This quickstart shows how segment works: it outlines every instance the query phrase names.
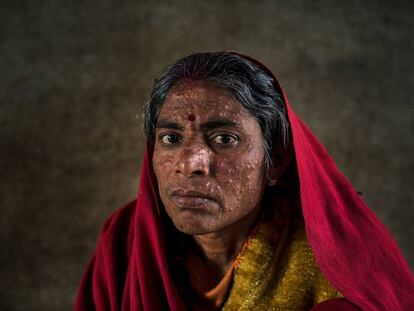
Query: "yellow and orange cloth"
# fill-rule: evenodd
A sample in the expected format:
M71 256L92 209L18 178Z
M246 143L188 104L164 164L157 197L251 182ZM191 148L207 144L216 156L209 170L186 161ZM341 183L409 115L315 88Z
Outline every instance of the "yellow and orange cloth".
M189 297L196 311L221 310L308 310L318 303L330 299L341 297L340 293L332 287L322 274L315 261L307 240L303 222L300 216L291 216L286 200L280 204L277 212L263 217L252 231L235 262L222 279L219 281L195 253L189 253L186 258L185 264L189 277L191 292Z

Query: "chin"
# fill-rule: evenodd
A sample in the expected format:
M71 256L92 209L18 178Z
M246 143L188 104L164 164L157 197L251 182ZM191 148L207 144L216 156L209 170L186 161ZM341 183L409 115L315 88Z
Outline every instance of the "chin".
M175 228L179 231L185 234L190 235L202 235L212 233L220 230L219 226L213 226L215 227L208 226L208 227L204 225L197 222L187 222L183 223L179 222L175 222L173 221Z
M187 225L183 226L179 226L175 225L176 229L185 234L190 235L201 235L210 233L215 231L195 226L189 226Z

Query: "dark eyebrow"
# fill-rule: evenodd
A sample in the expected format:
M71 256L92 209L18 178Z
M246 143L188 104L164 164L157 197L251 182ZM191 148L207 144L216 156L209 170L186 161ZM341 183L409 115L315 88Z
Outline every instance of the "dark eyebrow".
M183 126L182 126L178 123L164 119L159 119L156 124L155 128L165 128L170 129L183 130Z
M228 119L224 118L219 118L205 122L200 125L201 130L211 130L220 127L234 127L239 128L238 124ZM180 130L184 130L183 126L180 124L176 122L165 119L159 119L156 124L155 128L163 128Z
M234 127L239 128L238 124L228 119L224 118L216 118L218 119L211 120L201 124L200 127L201 129L205 130L209 130L214 129L220 127Z

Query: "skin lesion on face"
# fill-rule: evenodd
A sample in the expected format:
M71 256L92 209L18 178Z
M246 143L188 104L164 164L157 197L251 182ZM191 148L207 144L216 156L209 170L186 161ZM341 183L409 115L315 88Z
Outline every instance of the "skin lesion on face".
M188 119L190 121L195 121L196 118L194 114L189 114Z
M153 160L153 165L157 180L160 196L167 213L178 230L191 235L199 235L237 229L244 223L251 223L258 213L265 185L263 136L258 122L241 104L236 101L227 90L210 82L196 81L190 84L179 83L171 89L166 98L157 119Z

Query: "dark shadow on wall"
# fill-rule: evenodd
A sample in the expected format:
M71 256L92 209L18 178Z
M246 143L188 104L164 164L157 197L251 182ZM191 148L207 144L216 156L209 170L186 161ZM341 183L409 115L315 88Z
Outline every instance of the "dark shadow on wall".
M112 211L136 196L139 168L144 146L144 137L140 129L141 108L148 96L154 79L163 68L180 56L199 50L240 50L260 59L276 72L287 91L291 104L327 146L340 167L395 236L410 263L414 268L414 249L411 242L414 234L413 190L413 109L413 6L409 1L390 4L386 1L322 1L317 4L309 1L176 1L55 1L2 1L1 6L0 109L0 161L2 177L0 181L0 240L0 308L6 310L71 310L77 286L89 255L93 251L101 223Z

